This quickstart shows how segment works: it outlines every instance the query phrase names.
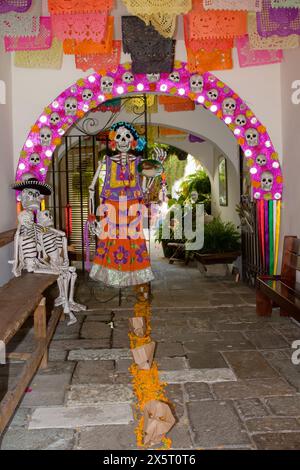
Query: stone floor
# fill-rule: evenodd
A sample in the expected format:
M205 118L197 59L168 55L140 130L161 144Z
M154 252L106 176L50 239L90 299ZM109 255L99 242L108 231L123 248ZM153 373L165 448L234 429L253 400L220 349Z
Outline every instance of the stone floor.
M280 317L275 311L271 318L258 318L255 313L255 293L242 283L236 284L231 278L212 276L204 277L195 266L169 265L165 260L156 259L153 264L157 279L153 282L152 325L152 337L157 342L156 357L161 373L161 378L167 382L167 395L173 402L177 423L170 433L174 449L300 449L300 367L291 363L292 341L300 339L300 328L288 318ZM134 298L130 290L124 291L120 308L118 292L102 288L89 280L79 282L76 299L87 304L89 310L78 316L79 322L69 328L61 321L51 343L49 367L35 376L2 440L1 449L135 449L136 445L132 407L134 400L128 368L131 362L127 332ZM28 351L33 343L32 325L26 325L12 346L13 350ZM21 367L17 362L0 368L0 392L9 370L10 387Z

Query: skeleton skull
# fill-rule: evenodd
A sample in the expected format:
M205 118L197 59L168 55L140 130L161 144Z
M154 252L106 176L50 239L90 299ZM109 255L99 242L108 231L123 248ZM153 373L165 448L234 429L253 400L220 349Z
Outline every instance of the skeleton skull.
M54 225L53 218L49 211L47 210L43 210L45 211L38 211L37 214L37 223L43 227L53 227Z
M47 126L43 126L40 130L40 141L42 146L49 146L51 143L52 137L52 133L51 129Z
M76 115L78 103L76 98L74 97L71 97L67 98L64 104L65 114L68 116L74 116Z
M271 191L273 184L273 175L271 172L267 171L266 171L261 174L261 188L265 191Z
M247 121L246 117L243 114L239 114L236 118L235 120L235 124L239 126L243 126L246 125Z
M263 166L266 165L267 161L267 159L265 155L261 154L259 154L256 158L256 162L259 166Z
M160 80L160 74L158 73L148 73L150 74L146 74L148 81L152 83L156 82Z
M197 74L195 74L190 77L190 88L192 92L197 93L202 93L204 84L204 81L202 76Z
M134 81L134 77L132 73L130 72L125 72L122 76L122 81L128 84L132 83Z
M130 131L124 126L117 128L115 139L117 149L121 152L127 152L130 150L132 141L134 140L134 138Z
M259 138L259 134L257 130L253 128L250 128L246 131L245 136L246 140L248 145L252 147L258 145Z
M36 166L39 165L40 161L40 155L37 153L32 153L30 156L29 163L30 161L30 165Z
M53 112L50 117L50 123L53 125L57 125L60 120L60 117L58 113L57 112Z
M101 85L100 83L101 89L101 91L105 93L112 93L114 81L115 80L111 77L107 76L103 76L101 79Z
M217 99L219 95L219 93L217 89L212 89L208 91L207 94L210 100L213 101L217 100Z
M226 115L233 116L237 106L236 100L232 98L225 98L222 104L222 106L223 114Z
M40 208L40 201L41 195L39 190L26 188L27 189L23 189L21 195L21 199L22 205L24 209L28 209L32 211L37 210Z
M172 82L178 83L180 80L180 76L179 72L174 71L169 74L169 80L174 81Z
M93 94L92 90L88 89L84 89L86 90L83 90L82 95L82 99L86 101L90 100L93 96Z

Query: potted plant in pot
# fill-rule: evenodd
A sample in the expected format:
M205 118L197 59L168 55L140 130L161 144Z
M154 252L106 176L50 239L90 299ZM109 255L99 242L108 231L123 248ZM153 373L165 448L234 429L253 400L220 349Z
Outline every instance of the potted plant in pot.
M229 264L234 262L241 253L240 233L232 222L222 222L218 216L204 226L204 245L201 250L194 252L196 259L205 266L215 264Z

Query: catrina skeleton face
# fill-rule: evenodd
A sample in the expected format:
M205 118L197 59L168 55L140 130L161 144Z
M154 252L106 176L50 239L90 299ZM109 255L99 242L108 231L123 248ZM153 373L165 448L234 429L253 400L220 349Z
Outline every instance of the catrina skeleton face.
M122 153L130 152L129 151L132 145L132 142L135 140L133 135L132 134L125 126L121 126L116 130L116 134L114 140L116 144L116 148Z
M47 210L43 210L45 211L38 211L37 216L37 223L43 227L51 227L54 225L53 218L49 211Z
M39 190L27 188L22 190L21 196L21 200L23 208L26 209L33 211L35 210L39 210L40 206L41 195Z

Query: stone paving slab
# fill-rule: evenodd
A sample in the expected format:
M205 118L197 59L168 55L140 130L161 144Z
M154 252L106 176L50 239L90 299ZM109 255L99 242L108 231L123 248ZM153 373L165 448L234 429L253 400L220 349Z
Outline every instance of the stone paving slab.
M300 431L300 423L297 419L293 418L287 418L283 417L281 418L270 416L266 416L268 417L256 418L250 419L245 422L247 428L250 433L257 433L293 431Z
M166 357L177 357L184 356L185 354L182 344L178 342L159 342L161 343L157 343L155 354L156 359L157 358Z
M262 354L257 351L251 351L251 353L245 351L231 352L223 352L225 358L227 362L234 371L237 377L241 379L271 378L278 376L277 372L272 368L264 358Z
M60 405L64 403L65 394L66 390L69 385L71 378L71 373L67 374L37 375L30 384L28 392L24 396L20 404L20 407L28 407Z
M213 397L210 389L207 383L196 383L192 382L190 383L185 383L184 386L186 392L188 396L188 401L197 401L201 400L212 399Z
M228 367L223 357L220 352L214 350L210 347L203 347L201 350L200 347L197 353L187 353L188 364L191 369L201 369L222 368L226 368Z
M187 404L188 412L193 434L194 441L196 445L202 448L218 448L231 445L240 446L251 444L246 432L231 403L213 400L215 401L195 401Z
M93 407L38 407L33 413L29 422L29 429L49 429L53 428L58 429L63 428L65 429L92 426L117 424L115 425L127 424L133 421L133 415L131 407L128 403L122 403L108 404L106 403L101 406Z
M99 349L101 348L106 349L110 347L110 341L107 337L106 339L88 339L66 340L56 340L51 342L50 350L61 350L68 351L82 349Z
M266 402L275 415L282 416L300 416L300 394L295 396L285 397L276 397L268 399Z
M183 370L188 368L188 363L185 357L162 357L157 360L159 369L162 370Z
M28 431L28 430L12 428L7 431L3 437L1 445L1 450L70 450L73 448L75 441L74 430L59 429L61 430L56 429L34 430Z
M287 381L292 385L300 392L300 371L298 367L291 363L291 354L286 353L284 349L284 351L262 351L263 355L274 369L276 369L279 374L286 378Z
M249 331L244 334L258 349L276 349L287 348L288 344L281 335L271 331L262 330L258 331Z
M263 404L261 400L257 398L252 399L237 400L233 402L239 414L243 419L260 418L267 416L269 414L266 408Z
M84 323L81 330L80 336L84 339L110 339L112 332L112 328L107 324L103 322L96 322L91 321L87 322L84 322Z
M175 384L178 383L197 382L214 383L219 382L234 381L238 380L230 368L223 368L215 369L194 369L178 371L179 370L171 371L160 371L159 373L160 379L164 382Z
M228 383L217 383L212 385L213 391L217 398L224 399L241 399L261 397L266 397L290 395L294 395L296 391L293 387L289 385L283 379L277 378L279 379L267 379L247 380Z
M299 450L300 446L300 432L288 432L286 433L271 433L254 435L253 439L256 445L259 450Z
M136 425L132 424L127 425L107 425L88 428L80 430L79 439L76 449L81 450L131 450L136 449L136 439L134 431Z
M101 361L105 360L109 360L128 359L133 357L129 349L103 349L81 349L71 350L68 355L68 360L73 361L93 360L94 361L101 360Z
M53 337L54 340L63 339L75 339L79 338L79 333L82 325L82 321L78 321L75 324L68 326L66 321L62 322L59 322L56 329L55 333Z
M130 403L133 401L134 397L131 387L126 386L122 384L112 384L114 385L101 384L97 385L87 384L85 385L72 385L66 395L65 405L70 407L95 406L103 406L103 402L122 403Z

